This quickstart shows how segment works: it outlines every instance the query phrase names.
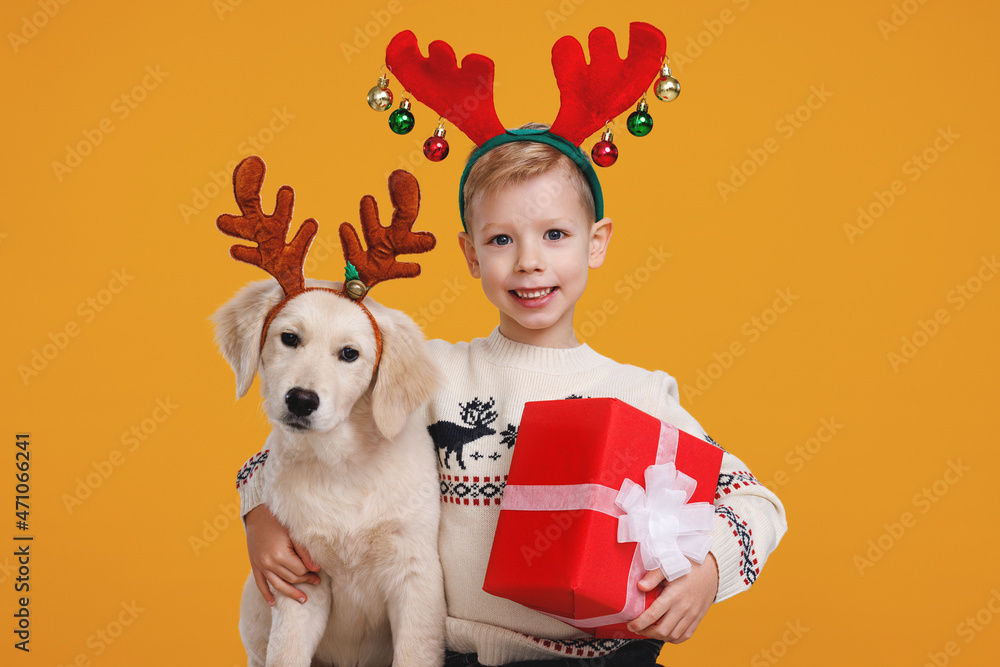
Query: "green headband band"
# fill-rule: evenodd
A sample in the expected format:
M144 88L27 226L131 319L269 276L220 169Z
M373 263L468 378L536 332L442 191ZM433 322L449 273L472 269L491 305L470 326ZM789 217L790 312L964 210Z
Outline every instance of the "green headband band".
M596 216L594 220L600 220L604 218L602 190L596 172L583 151L562 137L551 133L546 129L511 129L488 140L474 152L468 161L460 180L459 201L460 213L463 225L463 229L467 231L465 217L464 186L473 165L485 154L498 146L512 142L529 141L550 145L571 159L583 173L587 180L593 195Z

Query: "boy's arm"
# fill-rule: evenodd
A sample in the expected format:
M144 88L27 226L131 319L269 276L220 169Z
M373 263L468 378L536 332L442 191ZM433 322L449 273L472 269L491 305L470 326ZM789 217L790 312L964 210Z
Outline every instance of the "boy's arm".
M263 503L262 490L267 469L266 462L269 451L263 450L250 458L238 472L237 485L240 495L241 514L244 518L248 552L254 579L258 589L269 605L274 605L274 596L271 589L304 603L308 597L292 584L298 583L319 584L319 577L315 574L320 568L311 558L306 549L292 540L287 530Z
M778 497L755 478L742 461L730 453L724 452L715 501L715 525L711 552L719 564L719 587L715 600L719 602L747 589L755 582L766 560L775 549L787 529L785 511Z
M755 582L767 558L776 547L787 528L784 508L776 495L760 483L737 457L724 451L715 498L715 521L712 548L701 565L693 563L691 572L667 584L658 599L629 626L633 632L675 643L689 639L713 602L719 602L747 589ZM668 375L659 417L692 434L704 434L704 430L678 403L676 381ZM664 581L662 573L658 570L649 573L638 583L641 590L650 591ZM718 446L705 434L703 438Z
M749 588L757 578L766 560L776 547L787 528L784 508L777 496L756 479L740 459L723 449L723 456L715 498L715 524L711 552L718 564L719 584L715 602L719 602ZM657 417L693 435L700 435L711 444L718 446L706 433L699 423L680 405L676 379L663 373L664 380Z
M723 456L723 463L716 492L713 545L702 564L692 563L692 571L666 584L662 593L645 611L630 624L630 631L673 643L680 643L691 637L713 602L719 602L748 588L754 583L766 559L775 548L786 528L784 509L777 497L753 477L739 459L727 452ZM662 573L658 570L647 573L639 583L640 591L650 591L665 581Z

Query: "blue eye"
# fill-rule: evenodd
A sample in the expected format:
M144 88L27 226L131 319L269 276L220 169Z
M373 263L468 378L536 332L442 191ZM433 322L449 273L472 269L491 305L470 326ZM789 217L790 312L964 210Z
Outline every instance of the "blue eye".
M551 241L555 241L559 240L564 237L564 232L557 230L548 230L545 234L545 239Z
M511 237L502 234L492 238L490 242L495 245L500 246L507 245L512 242Z

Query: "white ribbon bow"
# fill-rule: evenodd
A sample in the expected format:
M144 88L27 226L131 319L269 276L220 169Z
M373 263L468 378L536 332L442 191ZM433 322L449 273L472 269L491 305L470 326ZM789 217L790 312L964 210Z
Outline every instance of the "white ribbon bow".
M691 561L703 562L711 546L714 521L714 506L705 502L687 504L698 483L686 474L677 471L672 463L648 466L645 472L646 490L629 479L625 479L616 499L616 505L626 513L619 517L618 542L638 542L644 567L648 570L661 569L667 580L671 581L691 571Z

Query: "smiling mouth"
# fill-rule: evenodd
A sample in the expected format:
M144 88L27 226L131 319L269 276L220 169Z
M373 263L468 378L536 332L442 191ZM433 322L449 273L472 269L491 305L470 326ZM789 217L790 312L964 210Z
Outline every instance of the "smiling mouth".
M558 288L556 287L550 287L546 288L529 290L510 290L510 293L521 299L529 300L534 299L539 299L547 296Z

